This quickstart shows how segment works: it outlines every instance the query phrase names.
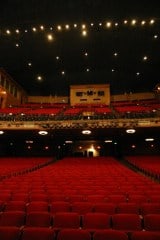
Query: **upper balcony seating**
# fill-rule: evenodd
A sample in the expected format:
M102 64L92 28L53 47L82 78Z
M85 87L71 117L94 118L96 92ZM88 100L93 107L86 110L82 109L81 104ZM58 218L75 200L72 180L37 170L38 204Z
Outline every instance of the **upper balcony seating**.
M56 120L81 119L111 119L115 118L120 117L125 114L125 117L129 118L141 118L156 117L156 110L160 109L160 103L155 101L122 101L120 102L111 102L110 106L103 104L76 104L75 106L71 106L65 103L57 103L53 104L49 103L30 103L22 104L18 106L11 106L1 109L0 110L0 120L9 121L33 121Z
M134 106L130 105L132 106L117 106L114 108L117 112L122 113L133 112L131 113L136 112L151 112L152 108L151 110L151 107L145 106L140 106L138 105Z

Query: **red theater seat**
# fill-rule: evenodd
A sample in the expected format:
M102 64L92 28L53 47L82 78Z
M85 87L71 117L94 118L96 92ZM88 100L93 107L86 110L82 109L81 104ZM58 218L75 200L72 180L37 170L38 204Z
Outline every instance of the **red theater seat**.
M110 215L115 214L116 208L116 204L110 203L95 203L94 208L94 212L98 212L101 213L99 212L110 214Z
M0 193L0 201L5 201L6 202L10 200L11 198L11 194L9 193Z
M70 203L64 201L60 201L58 202L52 202L50 206L50 212L54 214L58 212L70 212Z
M18 240L20 236L20 232L21 234L19 227L7 226L0 226L0 240Z
M55 235L53 229L49 228L39 227L27 227L23 229L23 231L22 235L21 240L53 240L55 239Z
M135 203L119 203L117 207L117 208L116 212L119 213L127 213L131 214L129 213L139 214L139 205Z
M130 237L130 240L158 240L160 239L160 235L158 235L154 232L144 231L136 231L132 233Z
M149 215L145 215L144 218L144 229L147 231L159 231L160 233L160 214L147 214Z
M5 211L21 211L25 212L26 210L26 203L23 201L11 201L7 202L7 203L5 207Z
M79 229L64 229L62 230L58 233L57 240L91 240L91 236L89 232L85 230Z
M49 227L51 226L51 222L52 218L50 214L46 212L31 212L27 214L26 217L26 226L31 227Z
M122 231L112 230L100 230L96 231L93 235L93 240L128 240L128 237L126 233Z
M29 194L27 193L16 193L12 195L12 201L23 201L27 203L29 200Z
M126 196L119 194L115 194L113 195L109 195L108 197L108 201L112 203L115 203L126 202Z
M0 211L3 211L5 207L5 202L0 200Z
M57 229L68 228L79 228L80 226L80 215L79 217L78 213L68 212L63 212L59 213L56 213L53 218L53 228Z
M141 204L145 202L147 203L149 200L147 196L138 194L137 195L135 194L133 195L129 195L128 200L128 202L133 202L139 204Z
M150 202L155 203L160 203L160 199L159 190L156 195L152 195L148 198L150 198Z
M0 226L13 226L20 227L24 225L25 219L25 213L22 211L12 211L8 212L3 212L0 217Z
M50 194L49 198L50 202L57 201L66 201L66 197L62 194Z
M48 199L48 196L46 194L42 194L34 193L35 194L31 194L30 197L30 201L46 201L47 203Z
M142 225L140 217L138 214L114 214L116 215L112 215L112 225L113 229L118 230L126 231L130 232L131 231L135 231L142 230Z
M111 227L111 219L110 215L103 213L88 213L84 215L82 219L82 227L83 229L87 229L89 231L93 231L93 232L97 230L98 229L107 229Z
M142 204L140 209L141 211L141 215L152 214L160 214L160 203L146 203Z
M34 202L30 202L27 206L27 209L26 209L28 213L31 212L44 211L48 212L49 208L49 206L47 202L39 201L32 201Z
M88 195L86 198L87 201L90 202L95 202L93 203L100 202L106 202L107 200L106 196L104 195L99 195L101 194L97 195Z
M68 196L68 200L70 203L75 202L82 202L86 201L86 197L85 199L84 195L73 194Z
M81 215L83 215L90 212L93 212L93 203L89 202L74 202L73 204L72 202L71 210L72 208L72 212L76 212L80 214Z

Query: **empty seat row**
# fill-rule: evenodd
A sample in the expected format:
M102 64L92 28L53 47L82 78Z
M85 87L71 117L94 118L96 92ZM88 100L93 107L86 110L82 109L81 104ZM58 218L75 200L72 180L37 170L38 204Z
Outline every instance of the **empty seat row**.
M160 178L160 157L158 156L130 156L126 158L128 162L129 162L139 170L145 174L149 176L159 180Z
M131 203L132 202L136 203L151 202L159 202L160 204L160 198L159 191L155 192L149 196L149 191L148 195L144 194L132 193L127 196L124 194L96 194L90 194L89 196L89 193L85 195L83 194L69 194L65 195L64 193L59 193L59 194L52 192L48 193L27 193L27 189L26 192L22 193L18 193L12 194L8 192L0 193L0 201L11 201L15 200L28 202L37 201L44 201L48 202L57 201L64 201L69 202L71 203L76 201L87 202L107 202L114 203L127 202Z
M140 205L136 203L121 203L117 204L111 203L99 203L79 202L75 202L71 204L67 202L63 201L51 202L49 205L47 202L39 201L34 201L27 204L23 201L10 201L7 203L0 202L0 208L1 212L16 211L32 212L33 211L44 211L49 212L54 214L58 212L76 212L82 215L87 213L90 212L99 212L106 213L112 215L112 214L125 213L133 213L141 215L152 214L160 214L160 203L144 203Z
M3 240L36 240L34 239L43 240L159 240L160 234L155 232L141 231L136 231L132 232L129 236L125 231L109 230L97 230L92 235L89 231L81 229L63 229L56 233L53 229L49 228L42 228L36 227L32 228L28 227L23 229L21 229L17 227L0 227L0 239Z
M31 212L27 214L23 212L19 211L11 212L5 212L0 215L0 226L10 226L21 227L25 226L30 227L51 227L55 229L55 230L59 230L63 228L78 228L87 229L92 232L98 229L109 229L122 230L128 232L144 230L151 231L160 231L160 214L151 214L145 215L143 219L137 214L119 214L111 215L103 213L88 213L82 217L77 213L73 213L64 212L56 213L54 216L46 212Z

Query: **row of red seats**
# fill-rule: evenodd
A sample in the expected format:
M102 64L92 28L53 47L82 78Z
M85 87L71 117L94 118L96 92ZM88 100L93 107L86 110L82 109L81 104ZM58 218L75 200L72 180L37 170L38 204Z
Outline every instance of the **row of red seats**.
M28 203L27 203L23 201L10 201L6 203L0 201L0 211L6 212L11 211L22 211L26 212L39 211L51 212L50 213L54 214L58 212L76 212L82 215L83 215L89 212L105 213L109 214L130 213L134 213L143 216L147 214L160 214L160 202L158 203L145 203L139 204L132 202L134 203L105 203L99 202L95 203L85 202L74 202L71 204L67 202L59 201L49 203L42 201L35 201Z
M16 114L57 114L61 112L62 111L61 108L56 107L50 108L39 108L35 109L25 108L18 107L16 108L6 108L0 109L0 114L11 114L9 115Z
M86 182L87 186L81 186L72 184L68 186L63 185L63 183L59 182L56 187L52 181L47 183L49 179L44 181L46 182L42 184L40 183L33 183L33 185L29 185L29 183L23 184L23 182L19 182L19 187L19 189L15 188L18 183L14 178L13 183L13 184L8 185L6 179L3 179L3 183L1 181L0 186L0 192L3 194L7 193L13 195L11 194L21 193L25 193L29 195L34 193L40 194L44 194L49 195L47 194L58 195L62 195L65 197L64 198L71 195L81 195L81 198L86 198L87 201L87 196L91 195L94 196L98 195L108 197L106 196L113 195L117 195L125 197L128 197L134 195L142 195L147 197L150 198L149 196L155 195L159 192L160 188L159 187L156 183L150 186L137 186L137 191L134 184L135 183L129 182L130 186L124 186L125 182L118 182L124 185L119 188L115 185L107 185L110 183L106 182L107 186L103 186L97 185L93 186L92 185L90 189L90 183L87 184L87 179ZM4 183L7 184L5 188L5 185L2 184ZM84 184L86 183L81 183ZM70 188L73 187L72 189Z
M108 181L106 184L107 186L100 185L90 186L90 183L87 183L87 179L83 182L83 186L80 186L75 184L71 184L65 187L64 183L58 182L56 188L54 183L52 183L52 177L50 182L48 178L48 180L46 179L43 184L39 183L35 183L35 182L31 185L30 180L28 183L20 182L16 181L14 177L12 185L8 183L7 179L3 179L3 182L0 182L0 191L2 194L6 194L11 195L19 193L25 193L29 195L32 194L56 195L62 195L65 197L64 198L69 196L78 195L85 200L85 197L87 201L87 196L92 195L90 196L98 195L108 197L106 196L112 195L116 195L123 196L127 197L135 195L142 195L147 197L150 198L149 196L155 195L159 192L160 188L159 189L160 186L153 182L154 183L150 186L137 186L137 191L134 184L134 182L129 182L130 186L124 186L125 182L118 182L124 185L119 188L115 185L109 185ZM19 185L18 189L17 190L16 186ZM20 176L15 177L19 179ZM86 186L84 186L84 185L86 181ZM23 182L23 178L20 178L22 180Z
M3 109L0 109L0 113L3 114L15 115L20 114L33 115L57 115L63 113L61 114L68 115L78 115L82 113L83 112L92 112L96 114L104 114L113 113L112 108L104 104L78 104L74 106L73 107L68 104L63 103L61 104L43 104L35 103L29 104L23 104L19 106L15 107L7 107ZM144 112L144 113L148 112L150 113L156 110L160 109L160 104L158 101L138 102L139 103L123 101L121 102L116 102L111 103L111 104L116 112L121 113L133 112L135 113Z
M124 106L139 105L143 105L141 106L145 105L147 106L148 104L148 106L151 105L151 106L155 104L159 104L159 100L157 99L145 99L147 100L142 100L126 101L112 101L111 104L113 106Z
M55 187L54 180L63 187L66 188L69 183L68 188L76 187L79 189L84 189L85 187L83 184L87 183L90 187L95 184L99 187L102 186L110 189L116 187L122 187L126 188L128 186L130 189L133 185L137 188L141 187L145 188L145 184L146 185L150 184L151 187L155 186L156 184L145 178L131 171L117 162L114 165L109 162L102 163L101 161L97 163L93 161L87 166L83 161L81 166L78 161L68 162L66 166L64 161L58 162L52 166L45 170L44 168L43 175L46 179L48 185ZM30 175L31 179L26 176L22 177L23 185L29 184L31 182L36 185L42 182L41 179L42 179L40 174L34 174ZM9 163L8 159L5 161L6 167L9 165L16 167L22 164L22 167L24 164L24 159L20 159L16 162L13 161ZM13 184L13 180L6 180L7 185ZM14 179L18 184L21 182L21 179ZM61 173L66 178L61 180ZM78 177L79 183L73 178ZM73 170L71 176L67 176L70 174L70 170ZM126 182L125 186L121 186L121 182L123 184ZM92 169L94 172L94 176L92 176ZM87 171L84 171L83 166L84 166ZM94 171L94 165L96 168ZM93 177L96 176L96 179ZM28 158L26 161L28 162ZM98 175L101 174L101 176ZM35 161L36 163L36 158ZM49 170L49 175L48 173ZM109 176L108 174L109 171ZM116 182L115 180L116 177Z
M126 159L132 164L145 174L150 175L148 176L155 177L156 179L160 179L160 156L128 156Z
M85 203L89 202L94 203L98 202L105 203L121 203L119 202L128 203L136 203L140 204L145 202L146 203L160 203L160 196L158 191L150 196L142 193L139 194L135 192L126 196L127 195L119 194L112 194L108 193L103 195L101 194L88 195L78 194L65 194L61 192L61 193L57 194L57 193L53 191L54 192L51 191L47 193L38 193L34 192L28 193L27 190L25 191L11 194L6 192L5 194L5 191L0 193L0 201L8 202L9 201L17 201L17 200L21 201L25 201L26 203L34 201L43 201L47 202L58 201L62 201L70 203L75 202L80 202Z
M135 195L135 191L140 195L142 193L149 196L156 195L159 191L159 184L152 181L131 171L117 162L112 161L94 160L90 163L88 160L84 161L70 159L69 161L60 161L53 165L45 167L37 172L30 173L30 177L28 179L28 175L16 177L14 180L6 179L0 183L1 194L5 190L13 193L17 192L30 193L35 189L38 191L43 191L40 193L45 193L51 195L62 195L63 191L64 196L77 195L77 194L82 195L81 198L89 195L93 195L96 193L99 195L106 195L121 194L130 196ZM17 185L20 187L17 189Z
M160 218L160 214L148 214L143 217L143 219L137 214L115 214L111 215L104 213L88 213L82 216L75 212L60 212L53 215L50 213L42 211L26 213L22 211L7 211L9 212L4 212L0 214L0 226L33 227L51 227L56 231L60 230L64 228L77 228L86 229L91 232L100 229L111 229L120 230L128 232L145 230L148 231L160 231L160 224L159 226Z
M23 157L15 157L17 158L9 157L1 157L0 160L0 176L4 176L6 175L15 173L21 171L33 168L33 167L38 166L40 165L48 162L51 161L51 158L43 157L27 157L29 158ZM4 185L3 183L2 185ZM6 186L5 187L6 189Z
M21 104L21 105L17 107L20 107L35 108L44 108L42 107L46 108L44 107L48 108L53 107L57 107L61 108L69 106L69 104L67 103L41 103L28 102L28 103Z
M44 196L44 197L53 195L55 198L55 191L59 192L59 196L70 196L74 193L77 197L79 193L86 196L91 197L91 194L97 194L101 198L99 190L103 191L108 189L107 193L112 190L118 193L125 190L127 194L129 190L134 190L138 189L139 193L155 190L158 194L159 187L158 183L151 181L152 180L132 171L114 159L109 157L107 158L81 158L77 159L73 158L64 159L54 164L50 165L28 174L7 179L4 179L0 184L0 189L3 190L10 191L9 195L13 197L19 194L24 194L28 197L33 196L34 191L37 191L37 197ZM45 216L50 216L53 221L49 226L55 227L55 215L60 214L60 212L55 214L52 212L42 212L46 214ZM135 214L139 218L141 229L146 228L144 224L144 219L150 215L146 214L141 219L139 214ZM115 214L107 214L109 217L109 230L112 226L113 222L113 216L119 216L120 212ZM22 211L26 224L26 218L31 212ZM5 211L0 215L4 217L8 213L15 212L13 211ZM77 213L77 214L80 219L80 226L82 226L82 217L80 218L83 214ZM151 219L151 224L155 225L154 219ZM40 221L40 216L38 216L35 221ZM74 212L67 212L66 215L75 213ZM6 204L10 203L12 199L9 199ZM94 216L101 213L97 213L93 212ZM72 222L69 220L65 220L65 222ZM100 223L96 219L95 223ZM127 223L123 223L127 228ZM15 189L16 184L19 188ZM154 215L159 216L158 212ZM156 218L157 223L160 220ZM102 216L106 213L102 212ZM38 212L34 213L37 216ZM119 230L114 225L117 231ZM158 232L160 230L153 230Z
M49 228L31 227L33 228L29 227L22 229L21 229L17 227L0 227L0 239L3 240L36 240L34 239L43 240L95 240L159 240L160 234L155 232L143 231L136 231L132 232L129 236L125 231L109 230L99 230L95 231L92 235L89 231L82 229L65 229L61 230L57 233L55 233L53 229Z
M65 110L63 114L66 115L70 115L68 114L73 115L75 115L80 114L84 112L89 112L101 114L112 113L112 110L108 107L98 107L92 108L94 107L90 108L92 107L89 108L85 107L87 108L81 107L72 107L74 108L69 108L66 110Z
M120 113L133 112L149 112L153 110L152 107L146 106L117 106L116 105L115 110Z

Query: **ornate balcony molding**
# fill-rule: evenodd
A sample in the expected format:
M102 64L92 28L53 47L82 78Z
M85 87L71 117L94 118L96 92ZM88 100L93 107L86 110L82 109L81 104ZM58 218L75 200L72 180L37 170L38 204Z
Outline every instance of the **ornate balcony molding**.
M113 119L93 120L78 120L48 121L0 121L0 129L3 130L27 130L54 129L75 129L88 128L92 129L105 128L118 128L139 127L160 127L160 117L156 117L158 118L135 119Z

